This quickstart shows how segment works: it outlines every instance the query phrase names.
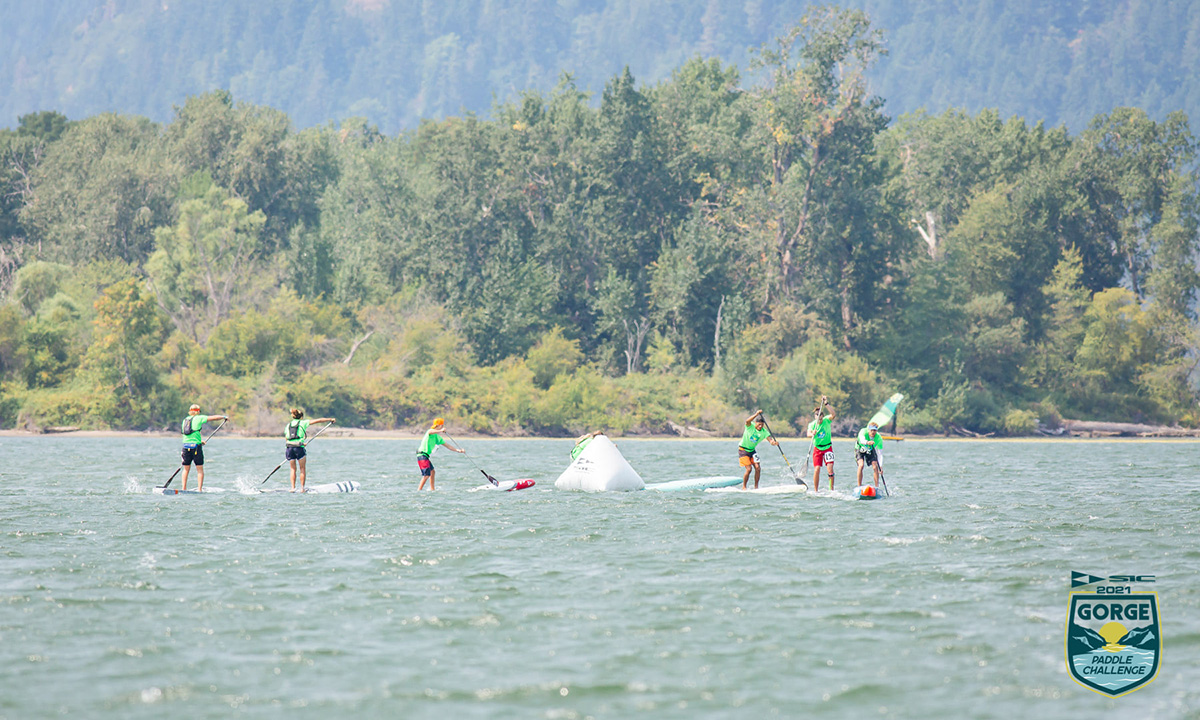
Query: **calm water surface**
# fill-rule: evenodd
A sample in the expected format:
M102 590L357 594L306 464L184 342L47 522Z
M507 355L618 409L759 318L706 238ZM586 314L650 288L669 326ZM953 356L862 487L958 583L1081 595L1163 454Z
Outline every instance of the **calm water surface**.
M517 493L467 492L483 479L461 455L438 453L438 492L418 494L413 442L324 438L310 449L311 483L358 479L362 492L342 495L247 494L282 458L281 442L218 437L208 448L207 485L231 492L170 498L148 493L179 461L172 439L0 438L0 718L353 717L359 718L626 717L1080 718L1118 711L1127 717L1200 718L1200 485L1200 444L1179 442L888 442L885 458L892 498L869 504L842 496L663 493L586 494L554 491L552 482L566 464L570 440L466 440L475 461L501 479L534 477L538 487ZM1131 695L1112 700L1076 685L1066 672L1063 636L1071 572L1155 574L1165 645L1159 678ZM736 472L736 442L623 440L618 445L648 482ZM838 441L839 491L853 483L851 442ZM781 459L767 449L763 482L782 483ZM803 457L803 442L784 443L793 461Z

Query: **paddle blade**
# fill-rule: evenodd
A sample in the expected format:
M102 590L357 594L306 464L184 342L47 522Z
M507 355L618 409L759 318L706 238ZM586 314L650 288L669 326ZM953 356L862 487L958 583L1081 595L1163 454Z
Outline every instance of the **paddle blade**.
M498 485L499 481L485 472L480 468L481 475L482 473L486 479L493 485Z

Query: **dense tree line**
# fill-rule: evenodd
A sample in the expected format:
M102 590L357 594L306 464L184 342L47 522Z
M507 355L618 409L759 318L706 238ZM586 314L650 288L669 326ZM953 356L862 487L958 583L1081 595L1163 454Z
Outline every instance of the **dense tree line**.
M689 57L698 55L745 67L749 52L796 22L812 3L808 0L509 0L489 2L420 2L413 0L88 0L68 3L0 3L0 53L0 123L10 124L21 114L50 106L76 118L117 110L168 122L177 99L226 87L238 98L285 111L299 127L317 126L335 118L366 117L389 133L416 127L422 119L489 111L494 98L510 100L530 88L549 93L563 71L572 75L578 88L597 94L626 63L641 80L658 84ZM848 0L847 5L868 12L875 27L887 30L889 54L869 72L875 92L886 98L890 116L926 110L998 108L1002 114L1038 118L1081 131L1092 117L1118 106L1139 106L1158 121L1174 110L1200 113L1200 80L1184 69L1200 65L1200 4L1167 0L1009 0Z
M911 431L1029 432L1067 417L1197 423L1197 253L1200 212L1193 136L1181 112L1156 122L1140 109L1117 108L1096 117L1078 134L990 111L905 115L892 123L866 81L885 45L860 10L819 9L757 52L746 70L710 58L685 61L660 83L639 85L628 69L614 75L595 100L565 76L551 92L528 91L482 118L469 114L423 123L413 131L389 137L361 118L297 132L283 113L218 91L190 97L166 124L110 113L72 122L52 111L28 115L1 136L3 212L0 216L0 424L166 427L193 401L237 415L248 429L277 430L279 407L297 404L351 423L394 428L444 413L481 431L563 433L589 428L660 431L673 422L728 431L751 405L799 428L818 395L827 393L845 418L865 417L894 389L911 398L900 425Z

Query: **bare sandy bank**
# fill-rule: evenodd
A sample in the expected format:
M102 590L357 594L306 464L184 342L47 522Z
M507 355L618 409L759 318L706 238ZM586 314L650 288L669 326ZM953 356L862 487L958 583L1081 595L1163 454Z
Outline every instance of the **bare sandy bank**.
M887 440L889 444L893 442L911 442L948 441L969 443L990 442L1066 442L1089 441L1163 442L1199 442L1200 438L1192 436L1153 437L1062 434L1058 436L1037 435L1014 437L993 437L979 438L932 434L903 436L899 441ZM9 429L0 429L0 437L39 438L61 437L66 438L114 438L135 439L163 438L178 439L178 433L166 431L104 430L70 430L43 432ZM409 430L381 430L365 428L339 428L322 433L322 439L341 439L415 441L421 439L422 433ZM635 442L644 441L732 442L741 436L735 435L700 438L685 438L670 434L638 434L634 435L609 435L615 439ZM447 433L454 439L519 441L538 440L563 440L570 439L559 436L501 436L464 432ZM275 434L260 434L223 430L221 434L230 439L278 439ZM779 435L780 440L791 443L808 443L808 438ZM836 440L853 440L853 436L835 436Z

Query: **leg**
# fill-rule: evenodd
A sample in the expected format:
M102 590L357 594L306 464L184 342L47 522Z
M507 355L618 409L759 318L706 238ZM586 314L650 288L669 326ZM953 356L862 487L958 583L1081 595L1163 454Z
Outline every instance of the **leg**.
M435 486L435 478L436 470L432 468L429 475L429 490L434 492Z
M865 463L865 459L861 457L856 459L857 467L857 484L860 488L862 485L862 480L864 467Z
M303 457L298 460L299 466L299 472L301 492L306 492L306 457Z
M289 460L290 472L290 477L291 489L294 493L296 487L297 465L297 460Z
M182 484L182 490L186 491L188 479L191 467L191 463L190 462L183 465Z
M880 479L881 471L881 467L876 460L873 464L874 478L874 484L876 488L878 488Z
M755 489L759 488L759 484L761 472L761 466L759 462L755 462L753 466L754 467L755 483Z
M826 465L827 473L829 480L829 488L831 492L834 490L834 468L832 462L828 462Z
M747 489L748 485L748 480L750 475L751 469L751 465L746 465L743 475L743 490Z
M198 463L197 468L198 482L197 491L203 492L204 476L204 466Z

